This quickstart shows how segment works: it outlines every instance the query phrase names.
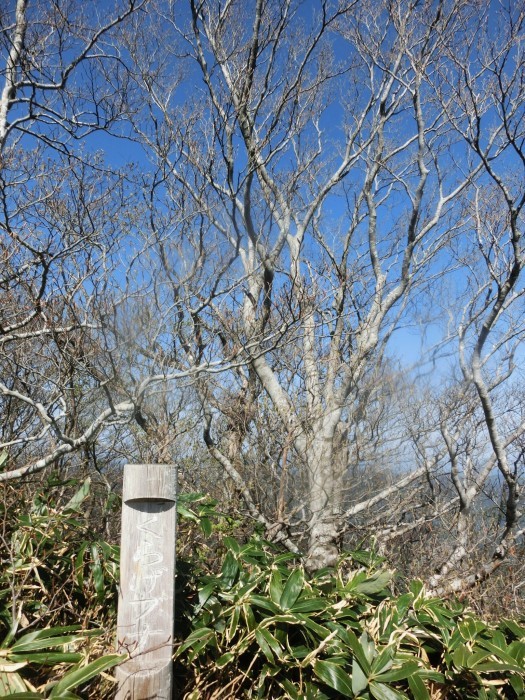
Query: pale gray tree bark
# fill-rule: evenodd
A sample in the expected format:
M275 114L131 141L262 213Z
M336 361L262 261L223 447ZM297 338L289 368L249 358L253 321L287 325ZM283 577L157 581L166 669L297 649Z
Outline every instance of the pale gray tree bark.
M448 105L440 100L432 82L438 66L452 67L446 51L473 16L468 2L406 8L401 4L317 3L313 17L304 18L293 2L273 3L260 0L250 3L189 2L191 17L181 16L175 3L165 15L166 37L163 44L194 63L191 74L200 76L199 93L186 114L173 102L173 88L145 79L144 87L156 116L154 136L139 122L135 127L172 183L174 199L187 201L186 215L221 251L229 284L200 295L215 302L201 315L197 304L188 310L178 336L190 364L203 348L221 350L213 335L225 339L222 346L236 349L270 401L293 449L286 454L293 471L303 475L307 485L296 507L306 521L309 566L317 568L334 563L338 555L345 517L348 471L342 458L347 448L340 436L348 432L366 373L380 361L388 341L409 300L437 260L446 243L457 234L460 215L453 205L483 169L483 161L470 161L463 147L460 167L453 167ZM246 491L249 477L232 457L232 437L224 436L223 449L211 436L212 413L208 413L206 442L238 487L251 512L263 510ZM191 279L178 277L176 257L164 269L177 295L173 302L194 296ZM280 347L293 343L295 368L279 367ZM204 244L194 252L194 268L213 270ZM400 489L421 478L427 469L422 467L401 481ZM389 497L397 488L392 484L380 495L365 500L369 506ZM343 116L331 116L326 106L334 93ZM242 440L237 436L234 453L242 450ZM233 300L229 309L223 300L228 293ZM357 503L347 513L362 509Z
M484 490L497 469L504 482L506 520L494 552L497 557L521 531L519 503L520 468L514 464L515 445L524 427L499 413L498 403L522 350L523 202L523 152L523 9L502 5L496 37L487 28L491 12L465 0L430 3L317 0L306 7L292 0L123 2L103 21L92 8L70 8L71 17L19 0L5 16L0 121L5 269L6 310L23 298L22 310L2 322L2 358L15 380L2 382L0 392L13 418L3 449L25 447L25 460L0 474L2 480L37 471L94 441L108 428L136 422L163 455L171 440L155 414L155 392L166 394L171 381L186 380L200 405L204 443L249 514L274 539L306 551L311 569L334 564L353 522L388 537L453 513L455 544L430 582L437 590L458 571L472 547L471 526ZM445 350L455 341L461 382L451 381L420 416L432 424L401 426L401 391L389 348L397 330L432 303L437 280L443 290L459 285L448 308ZM139 165L113 172L103 157L95 161L76 142L99 130L127 141ZM38 344L38 357L60 351L53 392L26 360ZM80 376L95 400L79 414L72 389ZM61 295L65 312L52 317L45 305ZM35 163L21 174L14 161L21 152ZM450 488L442 502L432 491L445 481ZM42 231L50 232L47 247L39 241ZM21 203L27 192L34 196L28 208ZM75 220L72 204L83 193Z

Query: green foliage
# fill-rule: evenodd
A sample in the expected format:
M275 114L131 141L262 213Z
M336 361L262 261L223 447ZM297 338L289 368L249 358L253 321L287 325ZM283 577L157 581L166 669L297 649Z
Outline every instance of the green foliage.
M375 552L357 551L343 555L337 568L308 575L300 558L277 549L250 532L246 523L217 512L215 503L201 496L192 495L179 498L177 602L177 631L182 637L176 651L176 685L185 700L255 699L326 700L337 698L361 698L365 700L419 700L525 698L525 627L517 620L503 620L496 626L484 622L458 604L427 597L422 582L413 582L407 592L393 595L394 576ZM87 511L98 513L119 504L100 498L94 512L93 486L86 481L47 488L28 501L6 490L1 544L5 565L0 575L0 697L45 699L112 698L115 686L104 675L124 658L113 653L116 616L116 585L118 578L118 547L99 536Z
M84 512L84 504L90 494L90 481L86 480L80 485L70 482L61 485L61 490L77 488L63 506L56 503L57 493L54 489L44 490L34 496L30 502L11 503L5 512L5 521L10 525L5 537L8 558L7 567L2 571L0 602L16 596L18 607L15 622L11 606L5 604L0 610L0 619L8 626L33 624L44 618L52 625L77 620L75 609L85 609L85 623L98 615L97 602L111 616L116 610L115 586L117 581L119 548L106 543L93 529Z
M96 528L106 515L120 519L119 500L112 495L96 493L90 480L61 482L51 476L42 489L30 497L5 485L0 506L0 546L4 565L0 573L0 697L19 698L108 698L114 695L114 684L100 676L127 657L113 653L116 625L119 546L106 542ZM180 497L178 504L180 547L186 547L209 563L209 541L219 538L226 519L215 512L214 503L198 495Z
M414 582L408 592L395 596L391 594L392 572L385 569L380 559L362 551L344 556L337 568L308 576L301 562L292 555L281 553L256 536L243 545L231 537L224 537L225 550L218 572L201 576L191 620L191 631L176 651L178 666L186 671L186 700L201 698L284 698L295 700L342 698L346 697L381 700L447 698L524 698L525 628L513 621L502 621L498 627L488 625L458 605L427 597L421 582Z
M4 565L0 573L0 697L21 698L69 698L82 697L74 693L81 687L84 691L101 672L110 669L122 660L123 656L104 653L109 646L113 646L119 555L118 547L107 543L97 533L85 512L88 500L92 508L96 502L88 479L80 483L73 481L62 483L50 480L42 490L29 500L5 487L2 507L2 556ZM114 508L113 499L105 498L99 508ZM91 697L103 697L99 687Z
M89 655L86 651L86 641L102 635L103 630L83 630L78 626L61 626L54 628L47 628L26 634L18 638L11 646L0 649L0 697L21 698L79 698L71 691L85 685L103 671L107 670L124 660L125 656L114 654L104 655L89 663ZM43 684L40 692L36 692L33 685L22 673L23 669L33 669L43 666L51 667L50 675L60 673L60 678ZM69 652L69 648L81 648L82 652Z

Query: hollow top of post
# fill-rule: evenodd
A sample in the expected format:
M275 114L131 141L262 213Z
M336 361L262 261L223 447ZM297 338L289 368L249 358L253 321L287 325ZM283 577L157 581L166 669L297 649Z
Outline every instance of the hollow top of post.
M177 480L176 466L169 464L128 464L124 466L123 503L139 500L169 501L176 502Z

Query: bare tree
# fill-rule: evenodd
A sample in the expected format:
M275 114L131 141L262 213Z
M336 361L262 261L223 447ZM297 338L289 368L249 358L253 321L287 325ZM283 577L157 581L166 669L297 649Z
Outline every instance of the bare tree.
M349 529L374 530L384 541L452 512L456 539L431 582L437 588L463 561L475 506L498 470L506 496L505 521L498 540L498 557L519 534L519 441L524 422L498 408L522 352L521 279L523 263L523 11L514 4L497 9L466 0L373 2L362 0L319 0L306 5L292 0L211 0L122 4L104 24L94 12L53 4L47 19L32 23L27 4L20 0L4 22L3 152L10 179L4 181L4 231L17 244L4 249L12 268L5 294L26 296L28 311L4 342L21 354L16 369L6 351L4 361L14 384L1 387L6 401L14 401L6 444L17 431L25 449L51 434L55 443L0 479L37 470L96 438L108 426L134 421L165 456L178 429L168 394L171 380L190 378L206 448L252 518L291 549L306 546L311 569L333 564ZM400 377L389 354L396 331L432 301L438 283L458 302L447 307L446 350L456 340L459 381L449 382L430 408L412 411L412 423L403 425L406 402L416 407L418 397ZM107 162L88 163L75 141L99 130L127 140L140 167L113 173ZM42 380L27 381L34 369L25 356L42 336L64 359L54 369L54 394ZM63 207L57 211L50 178L38 197L34 166L43 164L45 152L79 173L74 187L66 177L55 186ZM90 402L79 414L66 387L83 373ZM67 313L51 324L43 309L52 297L63 300ZM20 150L33 159L24 186L13 165ZM64 243L75 226L82 232L76 248ZM96 196L95 176L88 166L95 165L106 190ZM25 188L32 193L28 209L15 196ZM50 271L65 282L52 295ZM47 248L35 241L42 230L48 235ZM75 197L81 201L80 214L72 221ZM37 397L20 382L42 387ZM67 281L76 263L77 287ZM22 224L34 237L20 238ZM501 35L488 30L495 20Z
M458 590L485 578L501 564L510 548L523 533L519 501L523 472L523 455L519 448L519 439L525 428L520 394L512 389L512 379L521 360L524 333L522 276L525 260L523 245L525 155L523 149L523 90L524 52L523 42L524 8L519 5L500 8L495 29L488 26L490 11L489 7L477 32L466 35L460 47L448 47L450 60L457 73L457 79L446 73L439 74L438 93L451 125L470 147L473 159L482 164L482 176L472 183L466 196L464 233L453 246L453 255L463 276L455 283L459 304L454 310L458 334L458 355L461 380L443 400L438 421L447 452L451 478L458 504L457 518L454 522L454 546L429 582L437 591ZM475 524L483 505L497 480L500 490L494 520L496 525L488 546L488 559L472 557L480 549ZM471 564L464 567L470 554Z
M114 329L108 329L115 306L125 296L119 293L120 256L126 236L131 234L135 213L129 178L108 163L86 137L101 131L116 130L133 108L133 93L122 66L117 37L135 13L145 8L145 3L131 0L100 9L69 2L40 3L18 0L3 7L0 15L2 74L0 105L0 174L1 280L0 343L2 430L3 480L30 474L51 465L61 465L68 455L77 454L81 460L108 423L118 423L132 416L136 403L116 378L114 365Z
M181 309L178 341L189 362L198 362L205 351L237 353L246 364L227 376L243 412L220 439L212 426L222 411L205 379L200 390L206 417L205 438L211 452L238 488L253 515L271 528L286 529L298 512L306 525L310 566L314 568L334 563L346 517L393 496L397 486L345 510L348 487L348 442L370 395L365 382L382 363L387 342L414 295L424 294L425 278L444 273L443 251L462 231L464 212L456 204L486 167L482 158L473 159L452 127L449 103L435 86L435 74L455 70L448 52L473 20L474 7L462 2L428 5L319 2L308 15L292 2L276 3L261 0L251 3L190 2L191 17L180 16L177 5L166 9L165 24L171 34L162 43L187 60L193 81L196 65L202 86L181 107L160 74L143 82L155 117L153 133L138 122L137 131L154 153L166 183L152 195L152 219L161 212L165 228L152 224L164 257L163 272ZM239 462L260 392L269 400L281 426L281 444L286 443L286 469L303 488L291 511L278 524L268 519L248 488L249 476ZM170 201L185 207L184 227L165 219L167 192ZM180 244L177 255L168 252L174 229L190 243ZM181 278L183 256L193 255L192 272ZM402 482L404 487L427 472L423 464ZM195 296L194 275L209 275ZM192 302L182 312L181 298ZM208 301L203 313L198 299Z

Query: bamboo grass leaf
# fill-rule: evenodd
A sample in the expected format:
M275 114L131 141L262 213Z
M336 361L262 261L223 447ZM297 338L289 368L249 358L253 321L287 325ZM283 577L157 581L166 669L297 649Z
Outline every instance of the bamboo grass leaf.
M283 610L289 610L297 600L304 586L304 575L302 569L295 569L290 575L287 580L282 593L280 601L280 605Z
M60 694L84 684L100 673L109 669L126 660L127 655L111 654L99 658L79 668L75 668L67 672L51 691L50 698L57 698L64 697Z
M71 512L78 512L82 504L86 499L90 493L91 481L90 477L87 477L79 489L64 507L64 513Z
M408 681L410 690L415 700L431 700L430 694L422 678L417 674L413 674L408 677Z
M371 694L376 700L396 700L407 699L408 696L402 692L395 689L385 684L379 683L372 681L369 686Z
M321 681L338 692L343 697L351 698L354 694L352 687L352 680L349 674L345 672L341 666L332 662L318 659L313 662L313 668L316 675Z

